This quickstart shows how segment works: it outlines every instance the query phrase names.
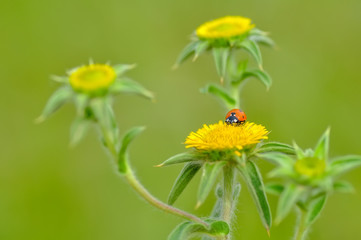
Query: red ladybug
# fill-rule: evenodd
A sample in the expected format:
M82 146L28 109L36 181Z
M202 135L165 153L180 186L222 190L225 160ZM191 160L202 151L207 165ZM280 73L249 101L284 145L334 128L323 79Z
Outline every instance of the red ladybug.
M238 109L231 109L227 114L225 119L225 123L230 124L234 124L238 125L243 124L246 120L247 119L246 115L242 110Z

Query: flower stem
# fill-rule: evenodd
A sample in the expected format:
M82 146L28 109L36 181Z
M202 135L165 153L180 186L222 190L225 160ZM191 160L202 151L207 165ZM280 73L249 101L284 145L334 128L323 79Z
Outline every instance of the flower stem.
M149 193L144 187L137 179L134 173L130 167L129 164L127 170L127 171L124 176L128 182L136 192L148 202L152 205L158 208L167 212L175 215L189 220L201 224L207 228L209 227L209 224L205 222L201 219L189 213L171 206L162 202Z
M222 207L222 211L221 218L230 225L231 225L233 214L234 201L233 197L234 183L235 185L234 176L234 168L229 164L227 164L227 165L223 167L223 192ZM225 240L230 239L231 235L229 233L228 236L225 236Z
M310 226L307 226L305 221L306 213L306 212L301 209L297 209L297 213L298 217L297 221L296 228L293 240L305 240L306 238L309 227Z

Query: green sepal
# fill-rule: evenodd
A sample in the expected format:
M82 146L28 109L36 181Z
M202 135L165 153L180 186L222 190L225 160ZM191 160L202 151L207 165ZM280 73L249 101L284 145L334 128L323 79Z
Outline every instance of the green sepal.
M355 190L351 183L350 183L346 181L337 181L333 183L333 190L337 192L347 193L351 193L355 192Z
M217 72L221 79L221 82L223 82L226 74L228 60L230 52L230 49L228 48L216 47L211 49L213 50L212 51L215 63L216 69Z
M197 161L197 159L195 155L193 153L185 152L186 153L181 153L171 157L166 160L162 163L156 166L157 167L162 167L171 165L176 164L193 161Z
M261 174L260 173L256 164L249 160L248 160L243 168L241 165L237 167L244 179L252 196L263 224L269 234L269 231L272 223L272 219L271 212L267 197L265 193L265 190Z
M69 83L69 76L62 76L52 75L51 74L50 79L56 82L63 83Z
M176 68L191 56L195 51L197 47L200 42L198 41L192 41L183 49L176 60L176 61L173 68Z
M254 77L261 81L266 87L266 88L268 91L272 84L272 80L269 74L264 71L258 69L254 69L254 70L245 71L242 75L242 79L245 79L250 77Z
M309 204L306 215L306 220L305 222L308 226L312 224L319 216L326 202L327 196L328 195L324 194L315 199Z
M210 47L210 45L208 41L200 41L198 45L197 46L196 45L195 52L193 60L194 61L204 52Z
M278 203L276 217L276 224L278 224L287 216L298 200L302 192L302 189L295 184L293 183L289 183L285 188L281 194Z
M272 183L266 183L265 186L265 191L269 194L275 195L278 196L282 193L285 187L281 184L280 183L276 183L270 182Z
M143 87L142 85L135 81L131 79L124 77L123 77L116 80L109 89L111 93L116 93L114 94L123 93L136 94L145 98L153 100L154 98L154 94L150 91Z
M256 149L257 153L276 152L293 155L295 154L295 152L294 148L290 145L282 143L276 142L265 142L267 143L263 143L257 150Z
M294 148L297 159L302 159L306 157L306 155L304 151L298 146L296 142L293 142L293 148Z
M267 152L265 153L257 154L258 157L269 161L277 165L288 169L292 168L294 164L294 160L288 155L282 153L276 152Z
M79 93L75 95L75 103L77 114L80 117L87 117L86 114L85 110L89 103L89 96L85 94Z
M115 72L117 77L121 76L122 75L126 72L130 70L135 68L136 66L136 64L117 64L113 66L112 66Z
M355 155L348 155L344 156L335 158L334 157L330 164L329 174L334 176L337 175L342 174L348 171L361 165L361 156Z
M225 105L229 109L234 107L236 103L236 100L223 88L219 86L213 84L209 84L203 88L200 89L200 92L203 93L209 93L222 101Z
M197 208L202 204L203 204L216 181L219 173L222 168L226 163L224 162L208 162L204 164L204 165L197 196L197 203L196 208Z
M66 86L67 87L62 87L56 90L49 99L46 104L45 107L42 112L41 116L36 119L36 122L40 123L47 119L49 117L55 112L68 101L73 97L74 93L72 89L70 87Z
M129 144L133 141L133 139L139 135L139 134L145 130L145 127L143 126L138 126L140 127L135 127L126 132L123 138L122 139L121 146L118 155L118 168L119 172L125 174L128 170L127 164L128 159L127 152Z
M323 135L322 135L317 144L314 151L314 157L318 158L319 159L327 161L328 160L329 142L329 137L330 129L328 128Z
M202 166L202 162L191 162L186 164L180 173L175 182L172 188L168 197L168 204L171 205L176 201L185 188L195 175Z
M253 41L270 47L274 47L275 45L274 41L269 37L268 38L268 33L260 30L258 29L252 29L250 32L250 34L249 39L253 40Z
M90 121L82 117L77 117L73 122L70 128L70 146L74 146L80 142L84 137L89 127L90 123Z
M177 226L168 237L168 240L186 240L191 238L195 236L212 236L219 237L226 236L229 232L229 227L227 223L223 221L210 219L205 221L210 224L210 225L209 229L198 223L188 222L184 222Z
M241 42L239 46L240 47L247 51L256 61L259 66L260 69L262 69L262 66L263 64L261 52L258 45L254 41L250 40L245 40Z

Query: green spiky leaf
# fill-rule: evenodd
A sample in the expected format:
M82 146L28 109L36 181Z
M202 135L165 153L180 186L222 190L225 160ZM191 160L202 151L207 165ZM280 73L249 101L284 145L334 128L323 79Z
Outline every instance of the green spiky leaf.
M307 225L311 225L319 216L326 202L327 197L326 194L324 194L320 196L312 201L309 206L308 209L306 216L306 223Z
M130 70L135 68L136 66L136 64L116 64L118 65L114 65L113 68L117 76L118 77L122 75L126 72Z
M317 144L314 151L314 157L318 158L319 159L327 161L328 160L329 142L329 137L330 129L327 129L323 135L322 135Z
M272 80L269 74L264 71L257 69L253 69L255 70L250 70L243 73L242 78L245 79L250 77L254 77L261 81L260 82L266 86L266 87L268 91L272 84Z
M230 50L229 48L223 48L219 47L217 48L213 48L212 51L216 67L217 72L221 79L221 81L222 83L224 79L226 74L227 66Z
M333 190L337 192L350 193L351 193L355 192L354 188L351 183L350 183L346 181L338 181L333 183Z
M331 162L329 171L331 175L337 175L342 174L348 171L361 165L361 156L355 155L349 155L345 156L339 157L333 159Z
M150 91L137 82L128 78L124 77L123 77L119 79L118 79L114 82L110 88L110 92L118 94L119 93L123 93L136 94L140 96L144 97L148 99L154 99L154 94Z
M156 166L159 167L168 166L170 165L182 163L186 162L195 161L197 160L195 155L193 153L185 152L186 153L181 153L171 157L170 158L166 160L162 163Z
M278 183L268 183L266 184L265 185L265 189L268 194L270 194L278 196L283 192L284 188L284 186L282 184Z
M217 177L220 171L225 164L225 162L216 162L214 163L205 163L203 169L202 175L199 187L197 199L197 207L199 207L206 199L213 186L217 179Z
M261 52L256 42L255 42L251 40L244 40L246 41L242 41L239 46L240 47L247 51L256 61L261 69L262 69L262 64L263 64Z
M278 203L276 218L276 222L277 224L281 222L288 214L295 205L301 193L302 193L301 188L297 187L296 184L290 183L292 184L288 184L280 196Z
M282 153L274 152L269 152L265 153L257 154L257 156L261 158L269 161L280 166L289 169L293 167L294 161L291 156Z
M80 117L77 117L73 122L70 129L70 145L73 146L74 146L82 140L86 133L89 127L90 123L90 121L84 118Z
M219 86L212 84L210 84L199 90L203 93L209 93L211 94L222 101L225 105L228 108L232 108L235 106L236 102L236 100L223 88Z
M259 153L273 152L277 152L282 153L293 155L295 154L295 151L293 147L287 144L276 142L265 142L267 143L263 143L256 151Z
M195 49L196 49L199 43L199 41L192 41L182 50L178 57L174 66L174 68L176 68L186 60L193 54L195 53Z
M172 188L168 197L168 204L172 205L178 198L188 184L199 170L202 166L202 163L198 162L191 162L186 164L180 173L175 182Z
M238 165L238 169L241 173L244 179L253 198L263 224L268 233L271 226L272 218L270 208L267 197L265 193L265 190L261 174L260 173L256 164L249 160L248 160L245 167Z
M198 45L196 46L195 50L195 54L193 60L194 61L204 52L208 49L210 45L208 41L200 41Z

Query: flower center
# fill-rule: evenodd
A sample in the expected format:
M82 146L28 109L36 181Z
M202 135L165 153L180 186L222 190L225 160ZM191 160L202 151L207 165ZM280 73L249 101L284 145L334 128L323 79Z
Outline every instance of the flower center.
M86 66L81 67L74 71L70 76L70 83L74 90L87 93L91 93L100 92L105 90L114 82L116 75L114 70L111 66L103 64L91 64Z
M301 159L297 160L295 164L295 168L296 172L302 175L310 177L319 177L324 173L326 166L325 161L314 157L308 157Z

